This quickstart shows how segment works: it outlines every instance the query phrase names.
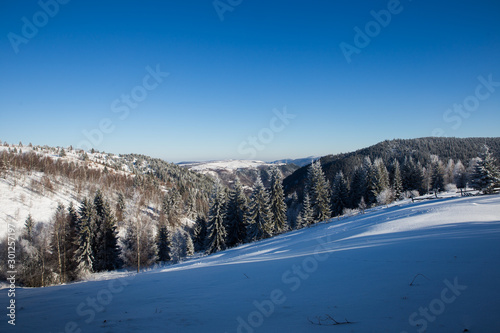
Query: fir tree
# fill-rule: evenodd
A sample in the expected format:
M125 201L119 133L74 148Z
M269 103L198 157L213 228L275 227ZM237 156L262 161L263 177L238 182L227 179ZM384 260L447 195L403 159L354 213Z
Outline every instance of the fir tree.
M273 167L271 170L270 205L273 222L273 235L279 234L285 231L286 227L287 215L287 207L285 203L283 187L283 176L281 172L277 167Z
M376 190L373 186L377 183L376 176L376 169L373 164L370 158L366 156L363 161L362 168L364 172L365 176L365 191L362 196L365 200L366 204L370 205L376 202L376 195L375 197Z
M166 262L171 260L171 254L170 256L171 248L171 243L170 236L166 223L162 223L159 227L157 235L157 248L158 252L157 254L157 258L159 262Z
M332 188L332 200L331 198L332 206L332 216L338 216L342 214L347 205L349 193L346 181L342 172L343 171L339 171L335 177Z
M97 238L94 250L95 257L93 269L96 271L107 271L119 268L121 264L120 255L120 250L118 246L118 239L116 227L116 221L111 211L110 205L104 198L101 191L97 190L94 199L94 205L96 213Z
M96 232L95 217L95 210L92 201L90 201L86 198L84 198L79 209L78 236L78 249L76 253L79 273L88 272L92 272L94 264L94 250L96 246L96 241L95 236Z
M496 189L500 187L500 173L498 169L496 161L489 150L489 147L485 145L482 150L481 155L477 160L473 168L471 176L471 186L475 189L481 191L486 194L494 193Z
M250 207L247 216L247 226L248 224L247 237L248 241L253 241L271 237L273 232L272 213L270 207L269 196L260 178L258 178L255 185L250 204Z
M306 191L310 197L312 212L313 210L313 218L314 222L319 222L327 219L331 217L330 202L329 185L324 175L320 162L317 161L312 163L308 170L308 175L306 187Z
M437 196L437 193L444 190L445 180L445 169L441 161L437 160L439 161L434 162L431 167L432 169L431 186L434 191L434 192Z
M423 189L423 175L422 168L420 163L416 163L412 157L407 157L404 162L402 172L402 177L403 187L405 191L417 191L421 192Z
M234 188L230 193L226 208L225 221L225 225L227 233L226 243L227 247L233 247L244 242L246 238L246 230L245 217L248 209L247 208L248 203L241 184L238 178L235 181Z
M67 277L68 281L75 281L78 277L78 261L76 255L78 249L79 239L78 228L79 218L77 213L72 202L71 202L67 209L67 232L66 230L67 237L67 241L65 246L67 262Z
M365 170L362 166L358 166L360 167L355 168L351 181L350 190L350 199L351 207L356 207L359 203L361 199L366 193L366 186L367 188L366 179L367 176Z
M313 214L310 201L309 194L305 193L304 199L302 204L302 208L297 218L297 229L303 228L308 226L314 223Z
M400 165L398 161L395 158L392 166L393 170L392 187L394 194L396 200L400 200L402 197L403 191L403 187L401 174Z
M195 227L193 231L193 238L194 248L195 252L204 252L206 248L207 228L207 223L205 218L200 215L198 215L196 219L196 223Z
M379 158L374 161L371 172L370 177L370 184L371 184L370 188L372 195L375 199L385 190L389 188L389 177L387 169L384 164L382 159Z
M224 213L225 203L224 192L219 184L215 184L212 193L211 199L208 219L207 242L206 250L207 254L211 254L226 249L226 244L225 242L226 238L226 232L224 224L224 220L225 216Z

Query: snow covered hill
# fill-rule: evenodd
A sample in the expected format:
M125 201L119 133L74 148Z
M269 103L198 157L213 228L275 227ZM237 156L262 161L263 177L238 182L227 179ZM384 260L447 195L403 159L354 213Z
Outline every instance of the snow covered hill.
M256 160L222 160L218 161L196 162L182 162L178 164L181 166L187 168L192 171L211 176L216 179L219 179L224 185L229 186L232 184L237 176L249 192L254 185L258 177L261 177L265 185L267 185L267 173L272 167L277 166L281 171L285 179L300 167L293 164L274 162L270 163Z
M178 164L191 170L203 173L219 170L234 171L239 169L256 168L263 166L269 166L273 164L255 160L222 160L218 161L196 162L182 162Z
M103 274L100 280L36 289L17 289L15 293L15 327L7 323L9 289L0 289L0 297L4 313L0 328L4 332L298 332L500 332L500 324L496 318L500 307L500 195L432 200L372 209L363 214L341 219L333 219L309 228L288 233L274 238L245 245L209 256L189 260L181 264L154 269L140 274L124 273Z

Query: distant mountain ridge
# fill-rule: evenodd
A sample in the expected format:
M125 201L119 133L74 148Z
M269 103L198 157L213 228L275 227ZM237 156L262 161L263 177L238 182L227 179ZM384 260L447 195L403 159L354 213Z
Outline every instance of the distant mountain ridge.
M191 171L206 175L209 175L216 179L218 179L225 185L231 187L237 177L245 187L249 190L253 187L259 176L266 185L268 181L268 172L271 168L276 167L282 171L284 178L290 175L299 168L297 165L277 162L266 162L255 160L214 160L216 161L196 162L182 162L177 164L180 166L188 169Z

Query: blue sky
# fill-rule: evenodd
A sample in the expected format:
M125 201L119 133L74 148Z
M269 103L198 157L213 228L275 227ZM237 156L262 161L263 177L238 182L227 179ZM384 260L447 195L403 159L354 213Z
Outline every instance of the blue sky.
M193 1L104 1L50 0L32 1L2 0L0 8L0 139L12 143L18 142L58 146L91 147L113 153L141 153L172 161L241 158L268 160L353 151L386 139L434 136L500 136L500 3L496 1L319 1L282 1L216 0ZM358 50L346 57L341 46L348 44Z

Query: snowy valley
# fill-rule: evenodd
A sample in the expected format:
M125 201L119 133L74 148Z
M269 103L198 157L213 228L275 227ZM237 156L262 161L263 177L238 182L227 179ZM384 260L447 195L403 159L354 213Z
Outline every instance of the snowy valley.
M122 155L65 148L2 144L0 148L0 256L6 264L0 267L0 296L7 314L0 326L2 332L111 332L173 331L178 332L320 332L332 330L343 332L494 332L500 330L494 316L500 307L500 267L500 176L498 170L499 138L488 139L491 148L478 139L423 139L386 141L353 153L325 156L304 167L287 164L239 160L202 162L178 165L142 155Z

